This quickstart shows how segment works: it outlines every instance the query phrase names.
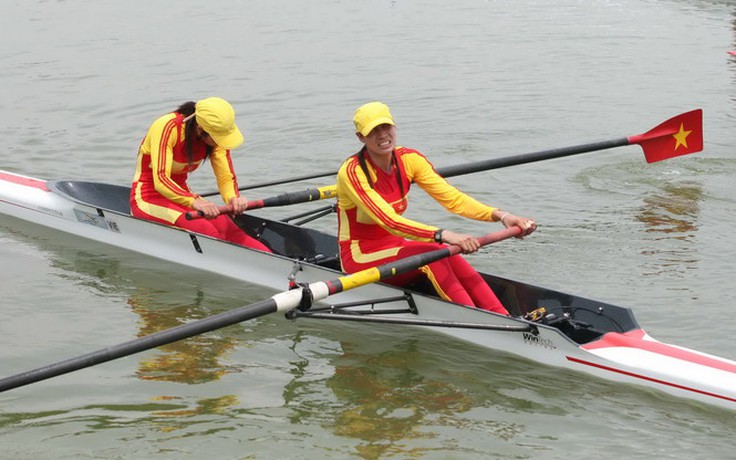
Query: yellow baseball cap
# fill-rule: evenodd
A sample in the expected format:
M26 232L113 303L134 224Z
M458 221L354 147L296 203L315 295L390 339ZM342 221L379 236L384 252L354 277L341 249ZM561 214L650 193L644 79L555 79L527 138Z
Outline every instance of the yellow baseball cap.
M356 109L353 120L356 130L364 136L367 136L377 125L386 124L395 125L393 118L389 110L388 106L380 102L370 102Z
M197 123L210 135L217 145L228 150L235 149L243 143L244 139L242 134L235 123L235 113L233 107L226 100L216 97L211 97L198 101L195 106L195 114Z

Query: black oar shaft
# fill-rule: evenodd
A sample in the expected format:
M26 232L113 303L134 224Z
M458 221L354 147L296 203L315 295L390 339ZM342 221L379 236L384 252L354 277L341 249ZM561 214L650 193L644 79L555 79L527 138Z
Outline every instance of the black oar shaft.
M308 189L308 190L297 192L289 192L277 196L266 198L262 200L262 207L280 206L312 201L321 200L320 189Z
M562 148L553 149L507 157L488 160L464 165L458 165L437 169L438 173L445 177L449 177L503 167L517 165L539 161L618 147L634 144L641 144L648 162L652 162L696 152L702 150L702 109L697 109L673 117L660 124L646 133L634 136ZM336 171L329 172L249 185L239 189L244 190L337 175ZM667 146L663 146L661 142L655 144L650 142L662 138L668 139ZM218 192L212 192L202 196L214 195ZM685 139L690 136L690 147Z
M337 171L332 171L330 172L307 175L298 177L278 180L263 182L240 187L239 190L245 190L261 188L295 182L314 179L331 176L336 176Z
M250 305L218 314L190 323L155 333L120 344L102 349L80 356L1 379L0 380L0 392L8 390L78 370L167 344L254 318L275 312L277 309L276 302L272 297Z
M629 140L625 138L611 140L555 149L541 151L500 158L496 158L465 164L449 166L437 169L437 173L444 177L452 177L467 174L540 161L596 151L629 145Z
M470 163L450 166L436 169L439 175L446 178L478 172L540 161L625 146L631 143L628 138L621 138L612 140L554 149L546 150L513 156L497 158ZM335 196L335 193L325 194L324 190L329 187L316 188L298 192L291 192L255 201L249 203L249 209L296 204ZM305 176L303 179L309 179L326 176L334 176L338 172L331 172L314 176ZM265 184L255 184L241 189L261 187ZM283 181L280 183L302 180L302 177Z
M490 159L472 163L438 168L437 172L444 177L451 177L476 172L529 163L579 154L629 145L629 139L623 138L554 149L552 149L506 157ZM254 189L283 184L326 177L337 176L337 171L329 171L331 172L303 176L280 180L251 184L247 186L240 187L240 190ZM281 205L269 203L265 206ZM292 201L284 204L291 204L299 201ZM216 191L209 194L216 194Z
M337 171L330 171L317 174L308 175L264 182L250 184L246 186L241 186L238 190L242 191L273 186L302 181L307 180L316 179L324 177L333 176L333 177L337 175ZM200 195L203 197L217 195L219 191L211 191ZM291 204L290 202L285 204Z
M304 295L308 293L312 300L321 300L331 295L386 279L390 277L416 269L424 265L460 252L459 246L447 246L431 252L416 255L341 277L331 281L311 283L306 289L284 291L262 301L159 332L63 361L11 376L0 380L0 392L37 382L167 344L238 323L244 321L280 311L286 312L300 306L305 300ZM482 246L521 234L520 227L512 227L477 238Z

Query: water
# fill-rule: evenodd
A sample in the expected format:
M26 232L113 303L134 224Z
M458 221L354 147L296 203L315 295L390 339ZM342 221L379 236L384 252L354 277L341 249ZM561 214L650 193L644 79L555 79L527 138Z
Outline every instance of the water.
M152 119L184 102L217 94L233 102L247 143L234 156L242 184L332 170L358 147L350 122L354 108L370 99L387 101L396 117L401 143L421 150L440 166L622 137L642 133L669 117L700 106L704 110L705 150L699 154L647 165L636 146L453 178L453 183L484 201L538 220L541 229L527 240L501 243L469 258L478 269L634 308L638 320L657 339L734 359L732 289L736 268L732 231L735 221L733 137L736 59L725 53L735 47L736 2L687 0L491 1L241 1L225 3L6 1L0 19L0 137L6 142L0 168L42 178L74 178L129 184L137 145ZM267 317L0 395L0 457L19 459L102 458L583 458L736 458L731 445L736 423L733 413L643 390L539 366L503 353L493 353L426 331L385 326L326 324ZM4 217L0 220L1 374L19 372L262 299L273 292L43 230ZM408 215L423 221L466 232L484 233L489 226L453 217L415 191ZM249 191L253 198L325 184L322 180ZM200 191L214 188L211 173L205 169L191 180ZM334 231L334 216L313 224ZM286 216L301 209L268 210L267 215Z

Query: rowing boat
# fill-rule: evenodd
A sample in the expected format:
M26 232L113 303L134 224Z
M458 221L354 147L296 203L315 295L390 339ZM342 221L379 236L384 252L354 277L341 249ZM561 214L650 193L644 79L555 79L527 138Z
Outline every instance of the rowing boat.
M630 309L484 273L483 277L511 313L509 317L444 301L434 295L424 286L402 289L375 282L331 297L328 302L289 312L288 317L404 324L423 327L493 350L507 352L547 365L561 367L611 380L650 387L676 396L736 410L736 362L712 355L657 341L640 327ZM339 276L338 246L334 236L317 230L248 214L237 216L236 221L241 228L267 245L274 253L265 253L201 235L135 218L129 214L129 187L97 182L62 180L45 180L0 170L0 213L27 222L191 267L279 290L296 283L305 284Z

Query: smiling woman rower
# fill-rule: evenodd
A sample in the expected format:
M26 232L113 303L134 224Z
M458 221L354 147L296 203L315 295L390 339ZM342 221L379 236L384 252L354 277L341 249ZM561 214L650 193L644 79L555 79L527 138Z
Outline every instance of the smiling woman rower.
M477 251L481 245L475 237L421 223L402 217L408 203L407 196L411 183L416 183L445 208L458 215L482 221L499 221L506 227L519 226L524 237L536 230L536 223L530 219L514 215L481 203L452 186L436 172L425 156L418 151L396 145L397 130L388 107L381 102L371 102L358 108L353 119L358 139L364 144L361 151L345 160L338 173L337 182L339 241L342 267L345 272L351 273L413 255L438 249L441 243L458 245L465 254ZM476 270L460 254L425 265L419 270L387 279L388 283L401 286L417 281L424 277L428 278L439 295L447 300L508 315L507 311Z
M243 144L243 137L235 122L235 113L231 105L221 98L211 97L195 102L186 102L173 112L159 117L150 127L139 148L135 175L130 198L132 216L182 228L257 249L270 252L267 247L241 230L228 215L220 214L216 204L205 199L191 191L187 184L188 175L199 167L205 159L209 159L216 177L221 197L231 208L234 215L244 212L247 207L247 200L239 194L238 186L229 151ZM192 210L201 212L206 219L187 220L184 215Z

